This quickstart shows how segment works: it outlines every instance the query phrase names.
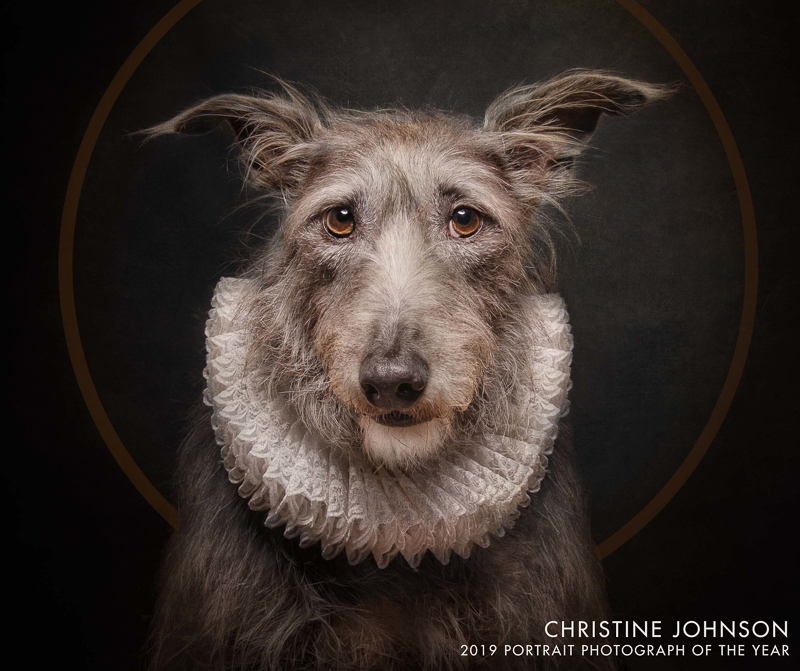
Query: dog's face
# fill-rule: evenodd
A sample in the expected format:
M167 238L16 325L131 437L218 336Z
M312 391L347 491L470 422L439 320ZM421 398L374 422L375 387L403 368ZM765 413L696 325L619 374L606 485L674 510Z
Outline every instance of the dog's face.
M335 125L320 140L313 167L287 218L283 242L285 253L301 257L309 288L303 306L295 306L313 326L311 338L336 400L355 415L364 447L374 459L387 464L420 460L438 450L452 430L455 419L470 407L479 391L498 345L496 326L510 314L513 292L527 282L524 266L526 254L526 208L509 195L500 160L481 134L443 119L389 116Z
M222 119L230 123L241 146L249 180L262 188L282 192L287 208L279 233L250 270L263 288L252 300L253 349L250 363L263 370L264 394L285 398L307 427L347 449L363 449L377 463L392 467L418 463L497 420L514 383L514 374L524 358L523 297L551 288L547 256L531 252L548 244L547 231L534 219L537 206L570 190L569 164L603 114L627 114L665 93L656 87L596 73L577 73L537 86L511 90L490 105L482 128L451 116L396 111L371 113L334 110L287 87L285 96L219 96L185 112L153 132L206 132Z

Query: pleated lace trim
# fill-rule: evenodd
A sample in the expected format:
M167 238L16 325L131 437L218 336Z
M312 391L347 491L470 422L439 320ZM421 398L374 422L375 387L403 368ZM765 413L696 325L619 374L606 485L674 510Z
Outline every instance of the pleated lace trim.
M254 375L244 370L250 335L241 309L243 296L254 286L246 279L222 278L216 289L207 325L206 404L213 408L212 424L229 478L254 511L268 511L265 522L268 527L285 526L284 536L297 537L303 548L320 542L323 557L330 560L344 549L350 564L357 564L371 554L382 569L399 553L415 568L429 549L445 565L453 552L467 558L475 545L487 547L491 536L501 537L539 489L558 430L560 418L567 413L572 341L565 304L557 293L531 297L529 314L535 341L530 351L529 368L511 405L515 419L499 433L479 436L434 459L428 468L401 473L377 468L356 450L349 453L327 446L298 421L291 421L279 403L265 401L258 391Z

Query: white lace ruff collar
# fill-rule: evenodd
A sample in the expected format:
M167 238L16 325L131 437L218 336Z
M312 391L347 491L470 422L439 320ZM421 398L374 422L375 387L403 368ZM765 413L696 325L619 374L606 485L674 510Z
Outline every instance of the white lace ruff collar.
M285 526L285 537L299 536L303 548L320 541L323 558L331 559L344 549L351 565L372 554L381 569L399 553L415 568L428 549L445 565L453 551L466 558L474 545L489 546L490 534L501 537L540 487L562 416L567 413L572 341L565 303L556 293L531 298L530 318L535 336L523 391L513 403L516 422L501 434L484 435L434 459L429 468L401 473L378 469L356 450L349 453L327 447L297 421L289 422L279 404L267 402L257 394L253 375L244 371L249 337L240 301L252 282L242 279L222 278L216 288L207 325L207 355L205 403L213 408L212 423L229 478L254 511L269 511L265 523L269 527Z

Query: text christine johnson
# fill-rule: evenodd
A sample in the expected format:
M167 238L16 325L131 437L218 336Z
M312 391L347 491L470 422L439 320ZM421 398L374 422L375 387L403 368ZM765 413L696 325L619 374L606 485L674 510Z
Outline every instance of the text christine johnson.
M602 621L572 621L568 622L550 621L545 626L546 637L557 639L578 638L637 638L686 637L721 638L725 637L740 638L756 637L754 638L779 637L788 638L788 622L765 621L761 620L751 623L747 621L679 621L665 631L661 621L647 621L640 623L633 621Z

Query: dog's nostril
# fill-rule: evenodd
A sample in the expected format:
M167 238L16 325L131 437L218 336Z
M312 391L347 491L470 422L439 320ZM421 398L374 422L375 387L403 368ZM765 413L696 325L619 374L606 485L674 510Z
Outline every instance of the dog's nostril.
M396 392L395 392L398 397L409 400L414 401L421 395L421 390L415 389L412 383L401 383L397 388Z
M359 380L362 391L370 404L384 410L392 411L409 409L422 395L426 386L428 370L427 363L416 355L407 354L397 357L388 358L378 355L369 355L362 363L359 373Z
M371 404L375 405L379 395L377 388L371 384L362 384L361 388L367 399Z

